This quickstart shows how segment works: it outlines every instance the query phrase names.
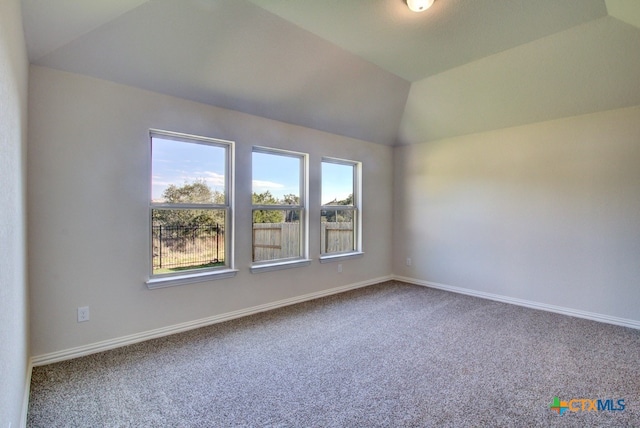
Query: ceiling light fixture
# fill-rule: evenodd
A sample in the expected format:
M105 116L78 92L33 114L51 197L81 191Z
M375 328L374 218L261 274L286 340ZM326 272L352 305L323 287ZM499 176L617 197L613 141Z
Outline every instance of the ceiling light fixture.
M415 12L422 12L432 6L435 0L406 0L407 6L408 4L409 9Z

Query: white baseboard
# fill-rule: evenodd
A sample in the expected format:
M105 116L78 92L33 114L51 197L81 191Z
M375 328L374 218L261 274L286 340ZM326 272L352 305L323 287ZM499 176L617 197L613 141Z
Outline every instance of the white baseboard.
M393 276L384 276L361 282L346 285L269 303L205 318L165 327L94 343L78 347L32 357L31 362L32 366L39 366L75 358L112 349L137 343L144 341L190 330L230 320L287 306L351 290L391 280Z
M27 422L27 418L29 402L31 377L33 365L31 357L30 359L29 357L27 365L26 376L23 395L22 410L20 424L19 426L22 428L26 428Z
M636 320L615 317L607 315L558 306L527 300L478 291L464 288L406 277L398 276L394 275L392 279L408 283L452 292L511 304L570 316L580 318L636 329L640 329L640 321Z

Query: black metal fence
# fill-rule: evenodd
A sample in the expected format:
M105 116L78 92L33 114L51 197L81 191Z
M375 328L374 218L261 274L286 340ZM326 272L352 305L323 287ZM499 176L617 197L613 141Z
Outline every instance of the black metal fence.
M153 255L153 268L154 272L165 269L194 268L211 266L224 263L224 228L218 224L213 225L177 226L152 225Z

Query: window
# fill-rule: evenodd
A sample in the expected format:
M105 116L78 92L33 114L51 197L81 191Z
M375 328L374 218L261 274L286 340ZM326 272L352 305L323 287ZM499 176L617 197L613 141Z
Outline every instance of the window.
M360 177L361 164L357 162L325 158L322 161L321 224L321 257L326 259L338 256L348 256L361 253L360 226L361 211L360 206L361 202Z
M299 153L263 148L254 148L252 155L252 263L252 272L290 267L309 264L306 238L307 234L306 207L306 187L307 155Z
M151 197L150 206L151 240L151 278L148 283L151 289L166 280L182 279L186 282L231 272L232 264L231 236L232 216L231 156L233 147L231 142L201 137L158 131L151 131Z

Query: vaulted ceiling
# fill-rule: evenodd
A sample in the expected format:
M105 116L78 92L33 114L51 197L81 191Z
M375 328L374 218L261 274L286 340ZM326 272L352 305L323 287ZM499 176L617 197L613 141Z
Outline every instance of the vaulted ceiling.
M34 64L95 77L346 136L389 145L413 143L640 104L640 1L632 0L437 0L431 10L413 14L402 0L23 0L23 17L30 61Z

